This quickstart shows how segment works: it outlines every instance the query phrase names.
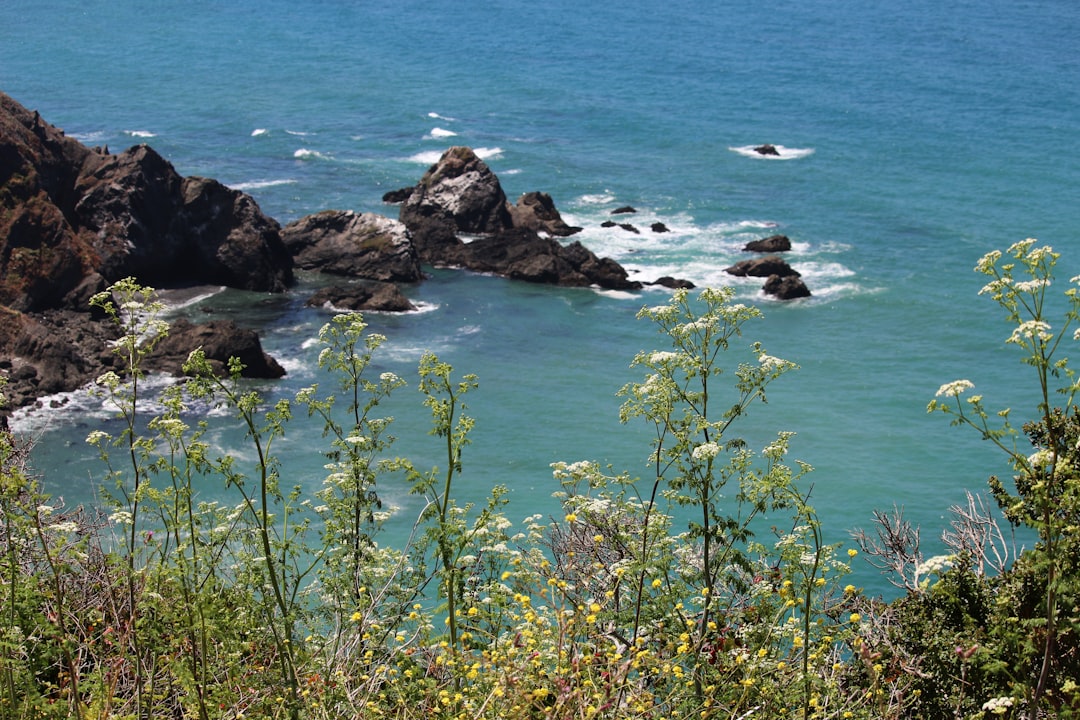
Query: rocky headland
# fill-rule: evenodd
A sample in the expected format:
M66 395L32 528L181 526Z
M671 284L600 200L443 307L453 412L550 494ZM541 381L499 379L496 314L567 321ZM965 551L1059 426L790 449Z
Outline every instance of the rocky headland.
M100 313L90 312L89 299L122 278L133 277L141 284L164 289L208 284L269 293L280 293L294 284L294 268L340 277L340 283L315 291L306 304L319 308L398 312L416 309L397 285L423 282L423 265L461 268L529 282L634 291L646 284L693 288L689 281L668 277L643 282L632 278L615 260L599 257L579 242L561 242L582 229L566 224L548 193L528 191L511 204L492 170L468 147L451 147L413 186L385 194L383 202L399 205L398 219L346 210L324 210L283 226L262 212L252 197L209 178L181 176L167 160L145 143L114 154L104 147L87 147L0 92L0 372L6 380L7 411L55 393L75 390L118 362L107 346L118 332ZM222 372L229 356L240 357L251 377L280 377L285 371L263 351L255 334L226 320L199 324L177 319L146 368L177 374L188 353L199 346ZM794 271L769 273L765 292L797 298L805 288ZM651 232L669 232L662 223L653 222ZM612 214L623 215L637 212L627 205ZM619 223L624 230L640 233L631 223ZM770 245L767 253L791 249ZM747 268L744 274L759 275L764 271ZM776 269L767 257L758 263Z

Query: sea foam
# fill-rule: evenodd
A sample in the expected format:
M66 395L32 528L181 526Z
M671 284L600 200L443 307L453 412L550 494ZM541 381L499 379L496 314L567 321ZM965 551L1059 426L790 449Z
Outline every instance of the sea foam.
M803 158L813 154L816 151L812 148L789 148L782 145L773 145L779 155L765 154L761 154L755 150L756 145L745 145L747 146L729 147L731 151L747 157L766 160L791 160Z

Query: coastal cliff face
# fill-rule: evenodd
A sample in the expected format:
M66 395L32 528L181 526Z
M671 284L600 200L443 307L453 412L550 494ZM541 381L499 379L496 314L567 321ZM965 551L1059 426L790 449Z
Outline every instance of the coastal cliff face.
M73 390L89 381L112 363L106 346L113 330L89 313L89 297L129 275L142 284L158 287L211 284L268 292L284 291L293 281L293 259L281 239L279 223L261 212L253 198L210 179L180 176L170 163L147 145L138 145L118 154L85 146L0 92L0 370L7 381L6 396L15 408L47 394Z
M212 283L270 292L283 290L293 281L291 256L281 240L279 224L261 212L254 200L211 179L179 176L171 164L150 147L142 144L115 155L102 148L87 148L7 96L0 93L0 303L23 312L75 306L85 298L69 296L87 278L99 274L104 285L130 275L149 285L165 286L193 283Z

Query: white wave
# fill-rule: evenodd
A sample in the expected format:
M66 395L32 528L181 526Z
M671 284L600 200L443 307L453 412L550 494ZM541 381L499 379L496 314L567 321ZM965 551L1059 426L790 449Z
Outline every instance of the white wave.
M790 160L804 158L816 152L813 148L789 148L782 145L773 145L777 152L777 155L767 154L761 154L755 150L756 145L746 145L748 146L729 147L729 150L744 156L757 159L774 160Z
M294 152L293 156L298 159L306 160L311 159L330 160L334 158L328 154L324 154L317 151L304 148L300 148Z
M168 307L174 310L192 306L226 291L227 286L197 286L188 288L158 290L157 297Z
M85 421L88 417L98 420L108 420L117 417L117 409L106 397L90 392L96 385L89 383L77 390L44 396L36 404L16 409L9 418L10 427L16 433L27 436L36 435L51 428ZM164 409L160 402L160 391L176 383L178 378L162 373L147 373L140 381L140 397L137 410L141 414L160 414Z
M276 180L262 180L245 182L228 185L233 189L242 191L246 191L283 185L294 184L298 181L294 179L278 179Z
M97 143L107 138L105 131L92 131L94 132L82 133L72 133L68 136L86 144Z
M286 129L285 132L290 135L297 136L305 137L311 134L305 131L295 131Z
M265 128L255 128L251 133L251 137L256 137L265 135L269 133L269 130Z
M408 161L428 165L434 164L438 162L442 156L444 151L425 151L412 155L407 158Z
M124 134L132 137L143 138L151 138L156 137L156 134L150 131L144 130L123 130Z
M523 171L520 169L515 169L501 170L499 174L502 175L516 175L521 173Z
M458 135L456 132L438 127L434 127L426 137L428 139L439 139L443 138L454 137Z
M445 121L450 122L455 122L458 120L452 117L444 116L436 112L429 112L428 117L433 119Z
M615 200L615 196L607 193L599 193L595 194L587 194L580 197L573 204L590 205L603 205L613 203Z
M472 149L476 155L476 156L483 160L486 160L499 157L503 154L503 150L497 147L493 148L480 147Z

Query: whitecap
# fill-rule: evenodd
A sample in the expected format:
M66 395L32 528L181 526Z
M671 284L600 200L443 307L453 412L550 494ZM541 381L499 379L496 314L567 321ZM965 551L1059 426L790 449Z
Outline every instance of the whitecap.
M602 205L612 203L616 200L613 195L605 193L598 193L596 194L587 194L580 197L575 201L575 204L590 205Z
M307 136L311 133L304 131L295 131L286 129L285 132L288 134L296 136Z
M481 147L473 149L475 155L483 160L493 159L502 156L503 150L497 147L491 148Z
M408 161L428 165L437 163L441 158L443 154L443 151L425 151L412 155L407 158Z
M298 181L294 179L278 179L276 180L261 180L237 183L229 185L234 190L246 191L283 185L294 184Z
M294 152L293 156L298 159L306 160L307 159L322 159L326 160L333 159L331 155L324 154L317 151L304 148L300 148Z
M157 137L155 133L145 130L123 130L124 134L132 137L143 138L150 138Z
M425 137L429 139L439 139L443 138L454 137L458 135L456 132L438 127L436 127L431 130L429 134Z
M777 155L767 154L761 154L754 149L761 146L750 145L745 146L729 147L728 149L741 155L755 159L774 160L790 160L804 158L816 152L813 148L791 148L781 145L773 145L777 152Z
M511 169L507 170L501 170L499 174L502 175L516 175L521 173L523 171L520 169Z
M106 133L102 131L92 131L94 132L82 133L72 133L68 136L86 144L97 143L105 139L106 137Z
M265 128L255 128L251 133L251 137L256 137L268 134L269 130Z
M450 122L457 122L456 118L444 116L436 112L429 112L428 115L429 118Z

